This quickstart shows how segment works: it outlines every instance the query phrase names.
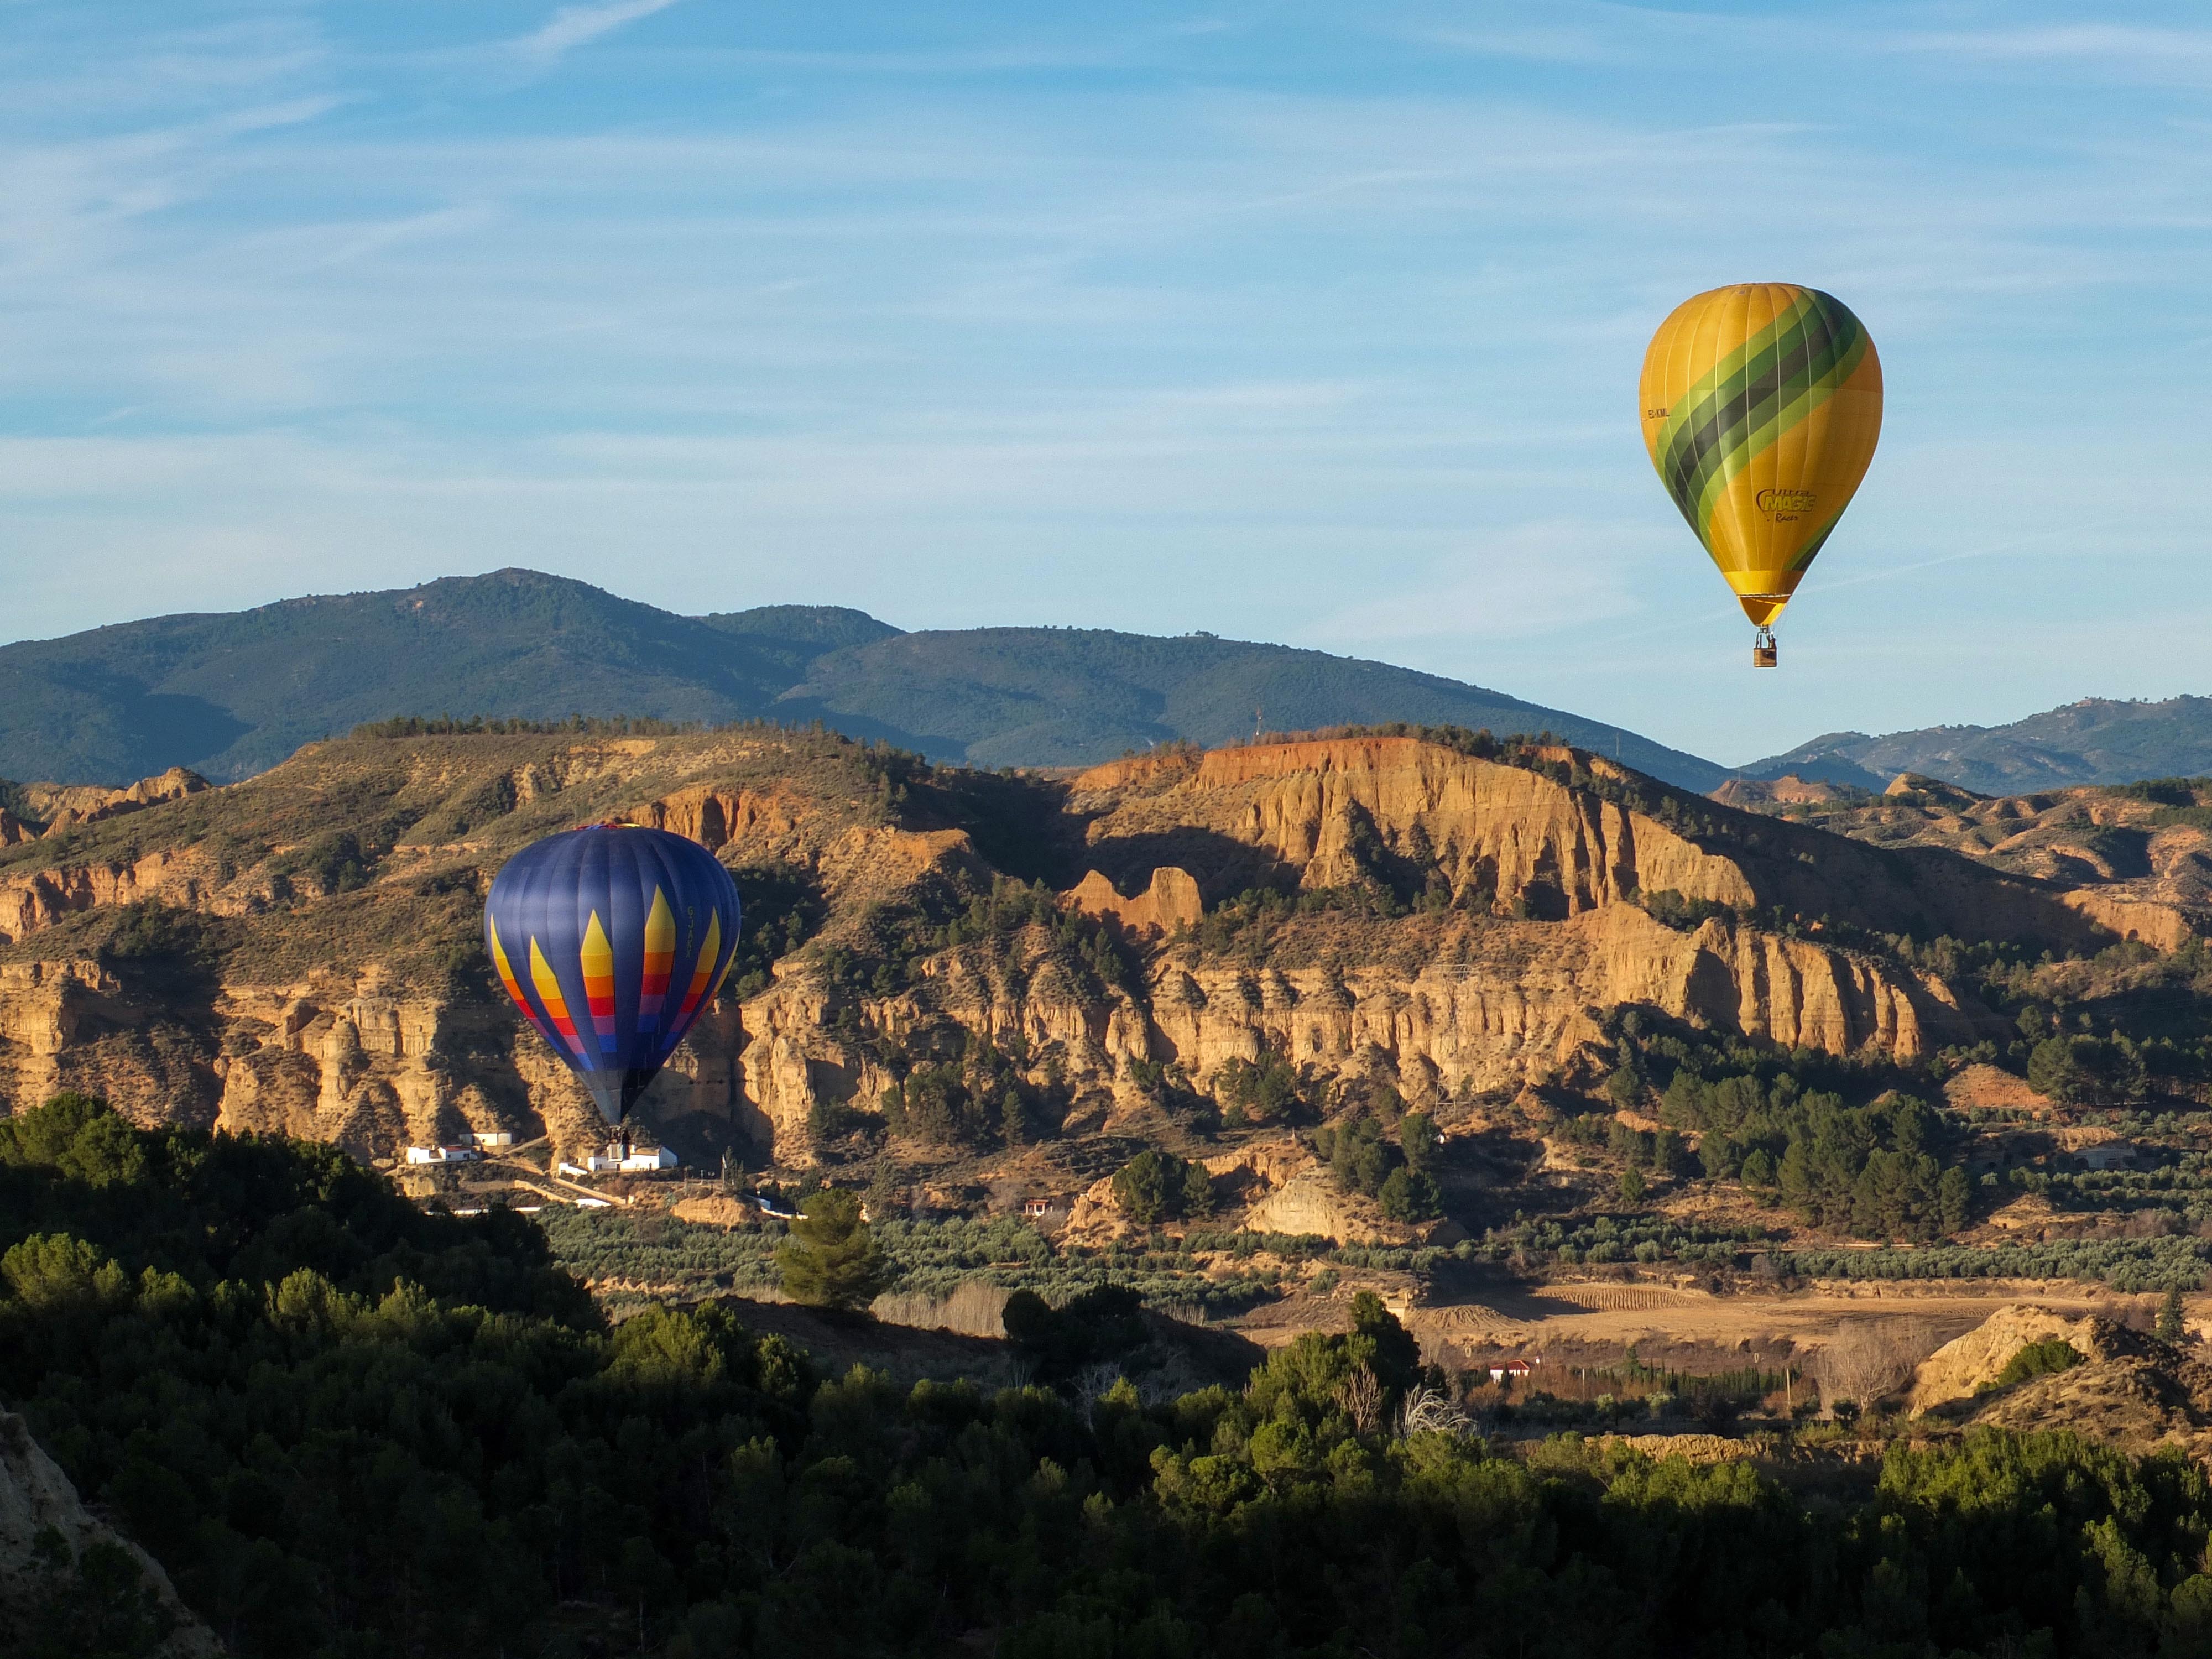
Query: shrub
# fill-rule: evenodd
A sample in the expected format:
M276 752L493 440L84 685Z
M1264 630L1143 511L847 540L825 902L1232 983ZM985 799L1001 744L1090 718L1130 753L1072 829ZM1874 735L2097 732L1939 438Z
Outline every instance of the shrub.
M1379 1121L1364 1114L1349 1118L1335 1127L1316 1130L1314 1138L1316 1152L1329 1163L1339 1191L1376 1197L1400 1156L1389 1142Z
M1219 1068L1212 1083L1224 1112L1230 1120L1266 1123L1282 1121L1293 1115L1303 1103L1297 1072L1286 1061L1270 1054L1255 1062L1233 1058Z
M2084 1363L2084 1356L2063 1339L2051 1339L2023 1346L2008 1362L1991 1383L1983 1385L1984 1391L2008 1389L2041 1376L2051 1375L2069 1370Z
M1711 919L1733 920L1735 913L1729 907L1707 900L1686 897L1674 890L1666 889L1639 893L1638 901L1650 915L1663 925L1680 931L1693 931Z
M867 1117L848 1102L823 1098L817 1100L809 1110L807 1125L810 1141L817 1151L827 1149L831 1144L866 1127L868 1121Z
M1441 1133L1431 1117L1425 1112L1407 1111L1401 1120L1398 1127L1400 1144L1408 1166L1418 1172L1431 1169L1440 1150Z
M1379 1206L1385 1218L1399 1223L1412 1223L1434 1218L1441 1213L1440 1194L1436 1182L1426 1174L1405 1166L1394 1170L1382 1182L1377 1195Z
M1018 1290L1009 1297L1000 1316L1008 1337L1032 1364L1040 1380L1059 1381L1091 1364L1116 1358L1143 1345L1148 1338L1139 1294L1127 1286L1107 1285L1089 1290L1056 1310L1032 1291Z
M2144 1065L2133 1047L2123 1038L2104 1039L2079 1036L2048 1037L2038 1043L2028 1058L2027 1079L2032 1089L2063 1103L2111 1105L2141 1099L2146 1083Z

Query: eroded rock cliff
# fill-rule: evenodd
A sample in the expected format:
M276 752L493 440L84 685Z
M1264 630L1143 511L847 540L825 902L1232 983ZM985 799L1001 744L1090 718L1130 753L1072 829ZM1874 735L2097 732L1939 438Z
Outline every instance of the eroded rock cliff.
M0 1096L22 1105L64 1086L103 1092L136 1116L313 1135L376 1156L471 1127L585 1145L599 1133L581 1090L495 995L476 940L481 896L503 859L538 835L609 817L668 828L715 848L747 894L747 952L729 988L645 1100L642 1114L696 1156L742 1137L805 1161L829 1108L870 1114L911 1070L987 1048L1045 1133L1115 1133L1159 1097L1162 1077L1203 1097L1238 1063L1287 1063L1316 1084L1384 1079L1410 1100L1588 1083L1603 1072L1607 1011L1633 1003L1706 1028L1826 1053L1917 1058L1993 1030L1987 1010L1890 955L1835 942L1881 930L2045 939L2064 950L2114 937L2064 889L1928 851L1909 858L1715 805L1576 751L1369 737L1283 743L1121 763L1065 782L940 770L840 738L751 729L664 737L479 734L324 743L246 784L179 793L0 851Z

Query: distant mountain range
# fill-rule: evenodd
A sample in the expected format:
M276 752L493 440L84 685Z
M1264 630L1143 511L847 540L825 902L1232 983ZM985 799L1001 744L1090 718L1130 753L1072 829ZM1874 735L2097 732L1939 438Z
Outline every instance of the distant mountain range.
M1875 736L1856 732L1832 733L1737 770L1744 776L1767 780L1790 774L1881 790L1900 772L1913 771L1986 794L2017 794L2083 784L2118 784L2153 777L2212 775L2212 698L2183 696L2158 702L2087 699L2000 726L1948 726Z
M1179 738L1216 745L1254 732L1397 720L1553 733L1682 787L1710 791L1728 769L1619 728L1466 684L1376 662L1199 634L1168 638L1091 629L1005 628L907 633L852 609L785 605L689 618L543 573L512 569L399 591L301 598L238 613L175 615L0 647L0 777L117 785L181 764L222 781L264 771L307 742L399 714L560 718L574 713L714 721L758 717L823 724L853 736L886 738L933 757L990 766L1084 764Z

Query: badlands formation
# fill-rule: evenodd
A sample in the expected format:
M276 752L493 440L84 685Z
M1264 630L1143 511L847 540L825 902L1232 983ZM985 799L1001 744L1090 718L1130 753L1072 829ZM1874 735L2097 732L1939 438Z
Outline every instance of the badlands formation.
M790 1165L811 1158L810 1122L826 1104L868 1115L907 1066L991 1044L1064 1143L1127 1129L1162 1073L1202 1097L1240 1062L1285 1062L1314 1087L1386 1081L1417 1104L1590 1088L1611 1066L1607 1018L1630 1006L1714 1030L1828 1053L1921 1059L2002 1028L1971 994L1872 946L1881 934L2008 939L2075 951L2131 936L2167 946L2196 929L2186 908L1997 868L1943 847L1886 848L1708 801L1577 750L1455 732L1335 737L1132 758L1067 777L947 769L833 736L757 726L665 736L468 733L328 741L250 781L213 790L183 774L87 799L16 786L0 865L0 1103L26 1107L63 1088L101 1093L132 1116L322 1138L371 1157L475 1127L580 1146L598 1137L586 1097L495 992L477 938L481 897L503 860L537 836L605 818L657 825L701 841L735 872L748 905L746 951L727 990L642 1106L646 1121L696 1157L742 1140ZM1017 881L1084 920L1085 950L1040 921L976 937L955 925L979 896Z

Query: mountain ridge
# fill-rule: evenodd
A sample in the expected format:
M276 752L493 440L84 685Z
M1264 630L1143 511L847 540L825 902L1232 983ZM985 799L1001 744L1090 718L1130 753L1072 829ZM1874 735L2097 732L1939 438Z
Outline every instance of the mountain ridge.
M1901 773L1916 773L1983 793L2002 796L2086 785L2130 783L2149 778L2212 775L2212 697L2184 695L2166 699L2135 701L2088 697L2000 726L1942 725L1877 735L1852 731L1829 732L1738 769L1744 776L1770 781L1788 774L1880 791Z
M855 610L783 605L687 617L544 573L511 568L392 590L292 599L246 611L176 614L0 647L0 777L117 786L179 766L225 782L264 772L307 743L390 717L628 715L708 725L765 718L890 742L939 760L988 765L1085 765L1176 740L1218 744L1253 731L1395 721L1554 733L1690 789L1717 787L1726 769L1613 726L1467 684L1364 659L1197 634L1170 638L1084 629L1008 628L907 632Z

